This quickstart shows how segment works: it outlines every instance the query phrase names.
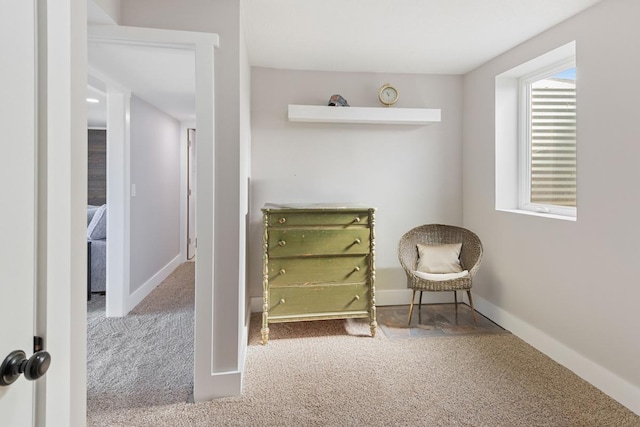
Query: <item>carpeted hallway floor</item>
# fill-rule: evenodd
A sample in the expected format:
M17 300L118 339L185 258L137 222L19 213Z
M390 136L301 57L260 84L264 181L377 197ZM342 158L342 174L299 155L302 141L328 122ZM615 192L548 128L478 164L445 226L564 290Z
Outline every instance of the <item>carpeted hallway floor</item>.
M188 403L192 386L193 346L193 264L183 264L125 319L106 319L100 313L98 297L89 306L89 345L88 426L103 426L640 426L640 418L518 338L489 323L483 333L473 333L464 320L468 313L460 312L458 322L467 329L464 334L446 333L414 334L402 332L393 333L392 328L401 329L402 307L382 308L379 322L392 319L374 339L370 338L368 324L362 319L272 324L269 345L260 345L260 315L252 315L242 396L195 404ZM414 329L426 331L447 330L452 318L438 311L447 307L423 307L422 322L414 322Z
M105 295L94 295L88 304L87 351L87 375L88 411L89 415L98 411L186 402L191 399L193 384L194 263L184 263L124 318L105 318Z

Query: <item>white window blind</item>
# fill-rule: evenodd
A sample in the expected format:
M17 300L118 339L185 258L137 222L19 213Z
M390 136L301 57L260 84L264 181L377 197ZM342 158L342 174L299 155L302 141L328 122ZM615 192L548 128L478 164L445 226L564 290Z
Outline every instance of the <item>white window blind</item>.
M567 79L553 76L532 83L530 95L531 124L530 129L530 162L530 203L568 207L576 207L576 86L575 79Z

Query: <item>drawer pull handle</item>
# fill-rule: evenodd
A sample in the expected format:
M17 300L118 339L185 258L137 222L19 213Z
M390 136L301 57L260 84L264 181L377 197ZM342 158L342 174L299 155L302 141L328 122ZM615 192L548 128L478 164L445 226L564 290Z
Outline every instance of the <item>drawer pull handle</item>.
M284 246L286 245L286 241L282 240L280 240L279 242L278 240L278 245L280 246Z
M359 295L355 295L354 298L354 300L359 300L360 298L360 296Z
M357 237L354 241L354 244L360 244L361 242L362 241L358 238Z
M280 217L282 218L279 218L278 222L281 224L287 223L286 222L286 218L284 217Z
M353 221L353 222L358 223L361 221L360 217L355 217Z
M283 298L279 300L279 304L285 304L285 299Z
M357 272L360 271L360 267L359 266L355 266L353 270L353 271Z
M286 274L286 270L284 269L280 269L279 272L280 275L282 275Z

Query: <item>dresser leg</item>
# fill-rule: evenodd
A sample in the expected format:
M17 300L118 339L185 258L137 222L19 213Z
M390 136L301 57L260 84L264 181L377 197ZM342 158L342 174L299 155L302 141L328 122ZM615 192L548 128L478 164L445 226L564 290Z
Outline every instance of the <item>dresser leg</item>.
M262 327L261 331L262 337L262 345L266 345L268 341L269 336L268 319L268 315L266 311L263 311L262 318Z
M371 336L374 337L376 336L377 324L378 326L376 319L376 309L375 305L371 307L370 312L371 319L370 326Z

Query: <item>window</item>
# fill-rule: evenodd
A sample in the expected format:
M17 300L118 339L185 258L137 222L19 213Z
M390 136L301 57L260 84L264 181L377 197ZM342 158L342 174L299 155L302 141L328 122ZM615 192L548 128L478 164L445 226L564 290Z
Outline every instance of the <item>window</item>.
M520 78L520 128L519 149L520 155L519 170L520 192L519 208L530 211L571 216L576 216L576 75L575 58L570 58Z
M501 211L564 220L577 221L576 116L576 42L572 41L518 65L495 76L495 209Z

